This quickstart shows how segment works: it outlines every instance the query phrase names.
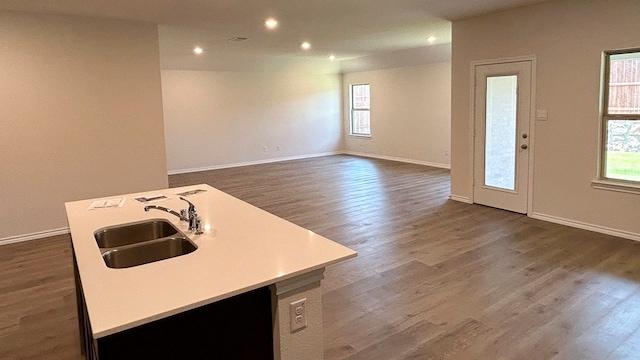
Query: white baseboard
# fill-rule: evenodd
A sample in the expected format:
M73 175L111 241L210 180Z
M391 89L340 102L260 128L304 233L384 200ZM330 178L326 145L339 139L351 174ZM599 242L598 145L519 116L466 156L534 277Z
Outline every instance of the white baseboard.
M70 233L68 226L67 228L62 228L50 230L43 231L34 233L8 237L0 239L0 246L15 243L33 240L54 236L66 234Z
M534 212L528 215L530 217L535 219L558 224L581 229L595 232L618 237L636 241L640 241L640 234L606 227L563 218ZM448 197L452 200L470 204L473 204L470 198L452 194Z
M207 166L203 167L173 170L168 171L168 175L184 174L189 173L213 170L246 166L264 164L270 163L304 159L318 157L342 154L344 153L340 151L330 152L310 154L287 157L274 158L270 159L258 160L245 162L217 165Z
M346 151L341 153L356 156L366 157L387 160L420 165L446 169L451 169L451 166L448 164L435 163L431 162L396 157L364 153L348 151Z
M462 196L451 194L450 194L449 198L452 200L469 204L473 204L473 203L469 197Z
M582 222L539 213L533 213L529 214L529 217L540 220L559 224L590 231L632 240L636 241L640 241L640 234L625 231L597 225L590 224Z

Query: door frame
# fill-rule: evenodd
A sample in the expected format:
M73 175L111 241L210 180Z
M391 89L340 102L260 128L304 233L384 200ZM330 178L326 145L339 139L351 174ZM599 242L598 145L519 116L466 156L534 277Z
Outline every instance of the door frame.
M529 162L527 192L527 217L533 213L533 185L534 177L535 129L536 119L535 115L536 103L536 82L537 60L535 55L526 56L472 61L470 65L470 104L469 135L469 190L471 203L475 203L474 183L475 175L475 140L476 98L476 88L475 84L477 67L488 65L495 65L518 62L531 61L531 87L530 91L531 97L530 106L529 153L528 151Z

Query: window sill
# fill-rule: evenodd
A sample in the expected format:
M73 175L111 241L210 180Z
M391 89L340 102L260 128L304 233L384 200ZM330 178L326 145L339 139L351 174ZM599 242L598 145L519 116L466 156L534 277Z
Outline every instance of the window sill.
M359 134L349 134L350 137L362 138L369 139L371 138L371 135Z
M640 194L640 184L633 183L620 181L598 179L591 182L592 187L596 189L613 191L634 194Z

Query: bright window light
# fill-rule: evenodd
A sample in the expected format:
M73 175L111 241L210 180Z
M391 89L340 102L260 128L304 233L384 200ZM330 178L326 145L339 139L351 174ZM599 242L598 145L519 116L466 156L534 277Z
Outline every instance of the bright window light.
M354 84L350 86L350 98L351 118L350 135L357 136L362 136L371 137L370 119L370 84Z

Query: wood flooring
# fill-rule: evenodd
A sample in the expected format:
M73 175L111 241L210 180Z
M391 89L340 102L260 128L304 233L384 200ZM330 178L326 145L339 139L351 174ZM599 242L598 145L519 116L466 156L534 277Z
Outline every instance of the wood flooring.
M640 359L640 243L541 221L506 211L449 200L449 171L416 165L342 155L169 176L171 187L207 183L241 199L356 250L359 257L327 268L323 285L325 359ZM80 359L75 314L75 303L69 238L64 236L0 247L0 359Z
M80 359L80 350L71 245L69 236L65 235L14 244L0 246L0 359Z

